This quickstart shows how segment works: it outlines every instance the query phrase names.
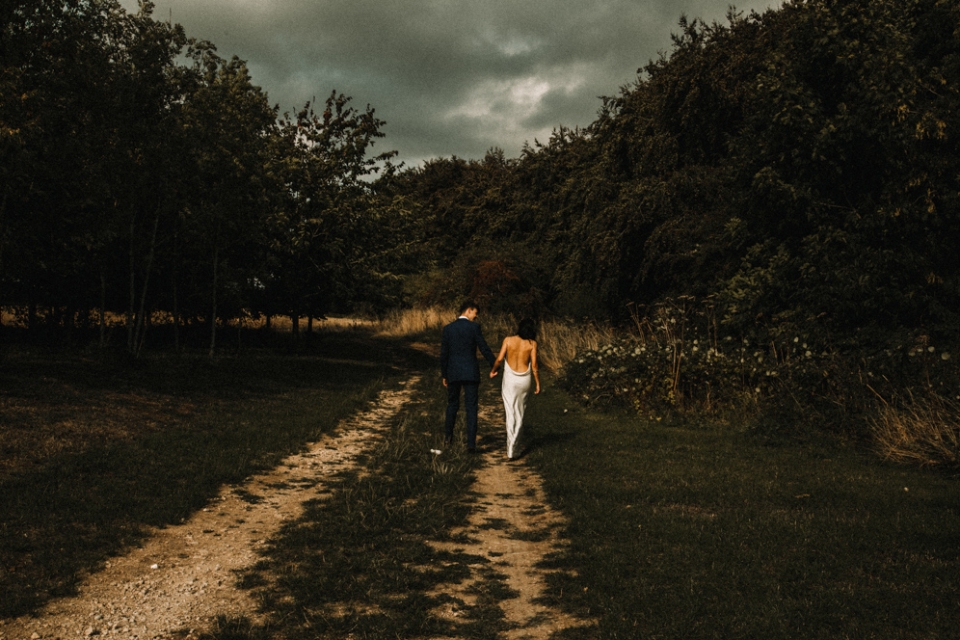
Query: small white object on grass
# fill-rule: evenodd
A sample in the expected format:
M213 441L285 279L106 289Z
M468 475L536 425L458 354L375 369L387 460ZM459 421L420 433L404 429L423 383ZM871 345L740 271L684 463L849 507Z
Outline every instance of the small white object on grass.
M442 453L442 451L437 449L430 449L430 452L435 455L438 455Z

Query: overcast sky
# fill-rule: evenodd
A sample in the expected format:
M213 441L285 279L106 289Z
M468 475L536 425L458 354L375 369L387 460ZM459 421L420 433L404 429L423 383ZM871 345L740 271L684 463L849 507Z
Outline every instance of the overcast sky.
M154 18L182 24L189 36L213 41L222 57L238 56L247 62L254 83L267 90L271 103L291 113L314 97L322 103L333 89L352 98L352 105L362 110L368 103L386 123L373 151L396 150L408 167L434 157L481 158L492 146L502 148L509 158L518 156L525 142L547 141L553 128L585 126L595 120L603 96L611 96L636 79L638 69L670 48L680 15L725 23L729 0L412 0L156 0ZM781 0L741 0L735 8L745 13L781 6ZM120 0L127 11L136 11L137 0Z

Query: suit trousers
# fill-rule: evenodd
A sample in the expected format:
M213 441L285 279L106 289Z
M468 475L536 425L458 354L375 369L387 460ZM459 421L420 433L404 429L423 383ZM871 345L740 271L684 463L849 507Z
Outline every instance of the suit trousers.
M448 394L448 402L446 411L445 436L448 441L452 441L456 417L459 410L461 389L463 390L466 420L467 446L470 450L476 447L479 395L479 382L460 381L458 382L448 382L447 390Z

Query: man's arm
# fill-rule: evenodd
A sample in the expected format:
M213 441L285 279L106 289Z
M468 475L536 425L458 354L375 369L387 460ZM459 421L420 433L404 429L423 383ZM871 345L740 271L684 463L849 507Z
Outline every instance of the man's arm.
M449 354L448 333L446 329L443 329L440 354L440 362L441 374L443 381L445 387L448 373Z
M476 325L476 337L477 345L481 353L490 365L492 369L496 360L491 350L483 337L482 330L479 325Z

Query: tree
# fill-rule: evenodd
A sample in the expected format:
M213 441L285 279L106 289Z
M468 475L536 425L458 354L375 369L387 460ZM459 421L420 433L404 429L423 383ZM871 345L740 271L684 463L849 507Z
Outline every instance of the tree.
M299 333L299 319L304 313L317 318L335 306L359 301L358 286L368 289L370 280L379 278L367 259L376 249L380 232L368 178L393 156L393 151L371 157L368 152L377 138L384 137L380 130L383 123L369 106L362 113L349 106L350 98L334 91L326 100L322 114L317 114L310 102L292 117L286 113L273 132L268 169L278 191L271 223L271 250L273 269L268 281L273 297L280 301L277 306L292 317L294 334Z
M216 349L217 321L226 303L236 318L244 305L246 296L258 276L257 247L263 244L266 205L265 164L267 145L276 114L261 89L252 84L245 63L234 56L229 62L219 57L209 43L195 43L188 52L194 61L182 110L184 131L191 141L189 161L195 173L188 186L187 202L182 212L182 245L177 257L192 262L186 267L199 278L193 283L205 292L210 332L209 351L212 357ZM203 271L207 273L205 286L200 285Z

